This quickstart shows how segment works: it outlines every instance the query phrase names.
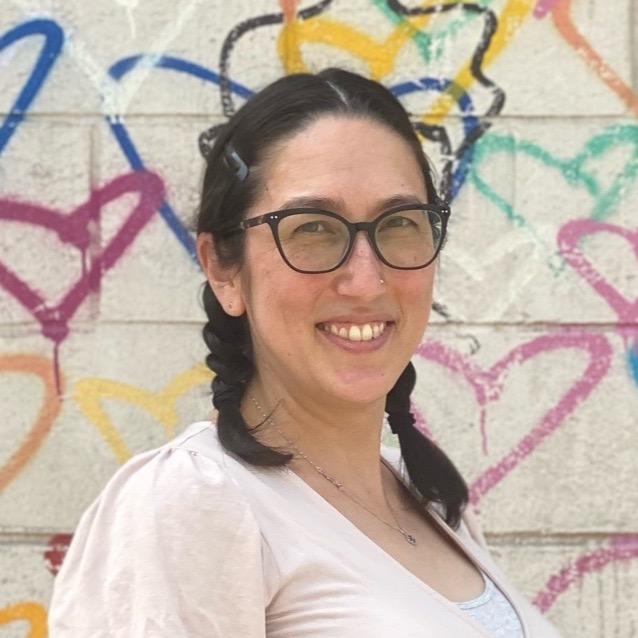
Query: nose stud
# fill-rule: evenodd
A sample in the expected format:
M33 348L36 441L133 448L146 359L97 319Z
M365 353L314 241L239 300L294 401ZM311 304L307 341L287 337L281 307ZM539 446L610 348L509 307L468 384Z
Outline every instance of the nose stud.
M379 280L382 285L386 283L385 282L381 277L380 280Z

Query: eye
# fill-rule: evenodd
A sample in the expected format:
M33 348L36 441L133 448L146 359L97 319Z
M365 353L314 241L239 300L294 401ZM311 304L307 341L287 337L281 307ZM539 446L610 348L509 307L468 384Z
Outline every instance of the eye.
M415 220L407 216L398 214L390 216L383 220L380 226L380 230L387 229L408 229L417 227Z
M398 216L391 216L387 221L386 225L390 227L405 227L411 225L413 225L413 221L406 217Z
M325 222L320 220L316 220L314 221L309 221L299 225L295 229L295 233L301 233L316 234L330 232L331 230Z

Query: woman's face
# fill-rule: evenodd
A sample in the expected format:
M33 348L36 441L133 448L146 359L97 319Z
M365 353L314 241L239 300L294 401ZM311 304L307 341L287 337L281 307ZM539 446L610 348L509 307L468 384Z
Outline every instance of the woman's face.
M245 230L245 263L223 294L232 304L232 314L247 313L253 342L257 378L272 399L290 395L315 400L366 403L383 399L409 361L424 332L431 306L434 266L410 271L393 269L379 262L364 233L358 233L348 261L332 273L305 274L294 271L281 258L267 223ZM262 176L264 186L254 206L247 213L247 218L278 210L302 206L313 206L334 211L351 221L371 220L392 206L407 201L427 202L424 181L418 163L406 142L388 128L369 120L327 115L279 146L264 165Z

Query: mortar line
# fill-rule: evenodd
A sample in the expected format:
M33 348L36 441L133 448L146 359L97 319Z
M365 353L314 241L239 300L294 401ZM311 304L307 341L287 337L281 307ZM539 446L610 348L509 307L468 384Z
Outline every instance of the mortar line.
M531 530L523 530L512 532L485 532L487 543L493 547L520 546L530 545L539 546L575 546L587 543L608 543L611 538L621 538L633 534L638 534L638 530L633 532L629 531L577 531L554 532L547 534ZM62 534L72 534L75 528L71 526L63 530L59 529L32 529L24 528L8 529L0 531L0 547L16 545L47 545L52 537Z

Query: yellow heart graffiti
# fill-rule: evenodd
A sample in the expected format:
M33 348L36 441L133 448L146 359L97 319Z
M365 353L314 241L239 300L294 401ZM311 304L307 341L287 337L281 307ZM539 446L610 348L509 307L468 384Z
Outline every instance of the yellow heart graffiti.
M6 606L0 610L0 626L15 621L27 621L29 624L29 632L24 638L46 638L47 634L47 614L45 609L41 604L34 602L26 601Z
M97 429L106 441L120 463L125 463L132 455L119 432L108 417L101 404L103 399L116 399L134 404L148 412L164 429L167 440L174 437L179 418L174 406L178 398L194 387L212 380L212 372L201 363L176 376L165 388L156 393L128 384L112 380L99 378L88 378L80 379L74 384L72 398L81 411Z
M286 20L278 37L277 46L278 55L287 73L308 72L301 53L301 45L305 43L317 43L326 44L346 51L367 63L372 79L380 80L392 71L396 57L413 36L426 26L431 19L431 15L406 17L390 34L386 41L380 42L360 31L339 22L317 16L302 20ZM520 26L532 11L536 0L508 0L498 18L498 25L484 58L483 67L488 66L509 43ZM441 122L476 79L471 70L471 59L467 59L456 74L449 86L436 100L422 117L423 121L432 124ZM433 5L433 2L425 2L423 6Z

